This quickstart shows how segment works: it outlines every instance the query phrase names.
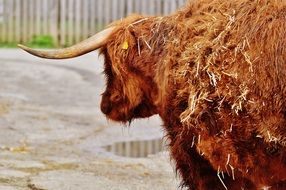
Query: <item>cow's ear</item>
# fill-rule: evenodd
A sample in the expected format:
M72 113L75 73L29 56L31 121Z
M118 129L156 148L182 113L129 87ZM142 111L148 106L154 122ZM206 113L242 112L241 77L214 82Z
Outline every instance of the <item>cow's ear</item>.
M139 36L139 33L141 33L140 28L138 28L138 25L142 22L148 18L141 15L136 14L132 14L121 20L118 20L110 24L109 27L114 27L117 29L114 31L114 35L111 40L110 38L109 41L109 42L114 41L120 41L122 49L126 50L130 48L132 45L136 45L135 41L136 42Z

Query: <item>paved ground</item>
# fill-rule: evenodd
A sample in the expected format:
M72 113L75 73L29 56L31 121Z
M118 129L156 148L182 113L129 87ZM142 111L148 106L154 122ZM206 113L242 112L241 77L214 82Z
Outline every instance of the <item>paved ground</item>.
M0 126L1 130L0 137L0 190L140 190L172 190L177 189L177 183L167 152L161 153L144 158L131 158L116 156L107 152L103 147L118 142L124 141L154 139L162 137L161 121L156 117L132 123L130 127L123 127L106 120L99 109L100 95L103 91L104 84L101 61L95 52L79 58L63 61L48 61L33 57L21 51L0 49Z

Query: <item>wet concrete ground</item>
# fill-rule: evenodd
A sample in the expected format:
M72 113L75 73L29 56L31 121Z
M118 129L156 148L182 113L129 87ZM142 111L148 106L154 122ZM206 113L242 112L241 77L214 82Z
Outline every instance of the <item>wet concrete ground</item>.
M139 158L114 155L106 150L114 144L129 141L149 141L162 138L163 133L159 117L132 122L131 126L124 126L107 121L99 109L100 95L104 89L104 78L101 72L103 71L101 61L95 52L76 59L61 61L44 60L33 57L19 50L2 50L0 52L0 143L0 190L152 190L171 190L178 189L178 182L175 177L167 151Z

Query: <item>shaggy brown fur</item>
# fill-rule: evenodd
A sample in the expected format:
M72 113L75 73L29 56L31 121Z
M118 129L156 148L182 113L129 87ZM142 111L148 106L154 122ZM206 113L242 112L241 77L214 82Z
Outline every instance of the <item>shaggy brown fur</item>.
M112 24L118 27L101 51L105 58L105 71L107 78L107 88L103 95L101 106L102 111L111 119L123 122L127 122L135 118L148 117L154 114L159 114L163 120L167 136L170 140L170 153L183 180L182 184L190 189L261 189L265 187L280 190L286 189L286 6L286 2L282 0L198 0L192 1L185 7L172 15L164 17L145 17L138 15L133 15L121 21Z

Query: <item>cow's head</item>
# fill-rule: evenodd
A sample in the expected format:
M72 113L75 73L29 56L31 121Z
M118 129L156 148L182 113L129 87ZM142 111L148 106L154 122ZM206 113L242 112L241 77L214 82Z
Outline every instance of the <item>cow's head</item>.
M36 56L49 59L64 59L76 57L98 49L99 49L105 60L104 66L105 66L104 72L106 76L106 90L102 95L101 108L102 112L109 118L116 121L127 122L135 118L141 118L148 117L157 113L156 107L154 102L157 92L157 88L154 81L154 76L153 65L155 61L150 50L148 52L148 45L144 39L140 39L145 31L144 35L151 35L146 33L150 32L149 27L141 28L142 32L135 32L140 30L136 29L136 24L140 23L140 20L144 20L144 18L137 16L131 17L115 23L106 29L79 43L70 47L58 50L45 51L35 50L19 44L19 47Z

